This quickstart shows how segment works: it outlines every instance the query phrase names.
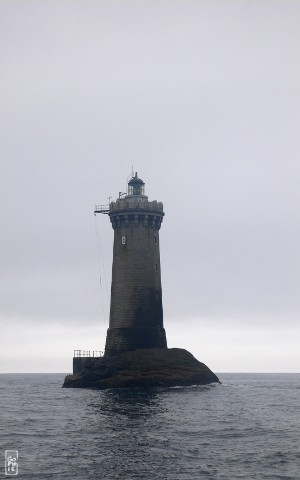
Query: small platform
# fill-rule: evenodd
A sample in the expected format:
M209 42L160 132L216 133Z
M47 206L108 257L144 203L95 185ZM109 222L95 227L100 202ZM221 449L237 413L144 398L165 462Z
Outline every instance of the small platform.
M120 388L145 387L164 387L198 385L204 385L212 383L220 383L218 377L204 364L200 362L190 353L183 349L175 348L171 349L163 348L150 348L124 352L118 355L90 358L81 358L77 360L73 375L68 375L65 379L63 387L68 388L86 388L97 389Z

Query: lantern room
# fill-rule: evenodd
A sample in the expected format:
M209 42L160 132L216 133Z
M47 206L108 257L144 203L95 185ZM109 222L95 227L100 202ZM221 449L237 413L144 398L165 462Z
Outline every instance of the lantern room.
M145 184L142 179L138 178L137 171L135 174L128 183L128 196L144 196L145 192Z

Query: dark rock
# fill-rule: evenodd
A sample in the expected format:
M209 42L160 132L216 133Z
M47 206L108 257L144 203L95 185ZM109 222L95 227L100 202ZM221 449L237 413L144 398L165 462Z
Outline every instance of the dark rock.
M198 385L203 385L220 381L218 377L204 364L195 359L192 354L183 349L175 348L171 349L163 348L149 348L132 351L128 351L116 355L90 359L82 362L80 371L66 377L63 386L67 388L89 388L98 389L117 388L140 387L164 387Z

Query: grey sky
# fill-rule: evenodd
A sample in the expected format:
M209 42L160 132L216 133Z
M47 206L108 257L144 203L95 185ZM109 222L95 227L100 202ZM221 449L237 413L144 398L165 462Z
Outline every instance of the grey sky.
M72 348L103 349L108 321L109 305L101 256L100 266L103 288L103 303L99 285L99 271L95 227L99 229L108 289L110 285L113 232L106 216L93 217L93 205L104 203L125 189L132 165L146 183L146 195L163 202L166 214L160 234L163 291L164 319L169 345L185 347L216 371L300 371L296 340L299 335L299 248L300 52L300 3L296 1L60 1L3 0L0 4L1 108L1 285L2 371L71 371Z

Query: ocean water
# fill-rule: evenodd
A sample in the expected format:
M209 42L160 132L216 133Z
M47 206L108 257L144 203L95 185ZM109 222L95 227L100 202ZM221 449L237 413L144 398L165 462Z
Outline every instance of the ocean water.
M222 385L199 386L178 388L134 389L98 391L61 388L65 374L0 374L0 442L3 455L0 465L0 478L6 478L4 472L4 451L8 449L18 450L18 478L43 480L50 479L106 480L161 479L174 480L213 479L227 480L240 479L300 479L300 387L298 374L219 374Z

